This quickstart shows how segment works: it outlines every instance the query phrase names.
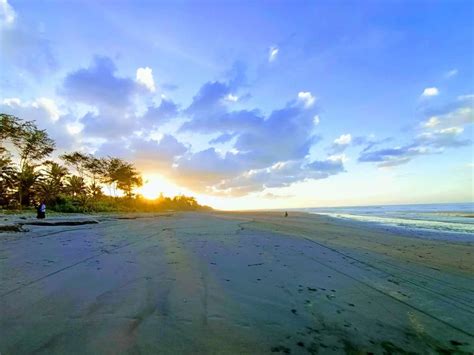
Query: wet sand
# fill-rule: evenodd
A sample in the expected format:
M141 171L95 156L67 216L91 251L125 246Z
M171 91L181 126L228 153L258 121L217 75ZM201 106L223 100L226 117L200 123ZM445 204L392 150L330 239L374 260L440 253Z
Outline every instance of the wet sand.
M26 223L21 227L28 232L0 232L0 354L42 353L47 354L83 353L94 354L244 354L409 353L471 353L474 349L474 248L472 243L431 240L400 235L361 224L348 224L328 217L294 213L285 219L281 213L180 213L161 215L96 216L60 217L47 220L94 220L99 223L70 225L32 225L9 216L4 223Z

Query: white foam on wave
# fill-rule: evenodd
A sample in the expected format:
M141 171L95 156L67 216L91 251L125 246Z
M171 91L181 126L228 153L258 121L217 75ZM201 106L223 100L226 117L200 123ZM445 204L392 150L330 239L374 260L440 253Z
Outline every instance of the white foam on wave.
M374 216L339 213L317 212L310 212L317 214L326 215L331 217L348 219L366 222L370 222L393 226L433 230L443 232L463 233L474 234L474 224L468 223L451 222L405 218L387 217Z

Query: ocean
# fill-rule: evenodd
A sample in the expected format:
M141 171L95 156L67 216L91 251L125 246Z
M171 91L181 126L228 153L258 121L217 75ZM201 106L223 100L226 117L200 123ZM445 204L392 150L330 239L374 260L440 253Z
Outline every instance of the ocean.
M427 204L393 205L365 206L351 207L315 208L299 209L310 213L320 214L343 219L370 223L409 230L421 230L442 233L451 233L472 234L474 242L474 203L453 203L449 204Z

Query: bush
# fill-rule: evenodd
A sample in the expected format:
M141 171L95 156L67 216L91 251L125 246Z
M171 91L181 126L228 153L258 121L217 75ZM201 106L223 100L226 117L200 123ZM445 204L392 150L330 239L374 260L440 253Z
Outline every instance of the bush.
M53 205L50 208L54 211L58 212L73 213L77 213L84 212L83 208L82 208L70 198L62 196L58 196L55 200Z
M149 200L141 198L132 198L120 197L102 196L94 199L85 197L74 198L64 195L60 195L48 205L50 209L57 212L72 213L105 212L160 212L172 210L177 211L194 211L211 210L210 207L199 205L193 197L180 196L172 198L164 197L154 200Z

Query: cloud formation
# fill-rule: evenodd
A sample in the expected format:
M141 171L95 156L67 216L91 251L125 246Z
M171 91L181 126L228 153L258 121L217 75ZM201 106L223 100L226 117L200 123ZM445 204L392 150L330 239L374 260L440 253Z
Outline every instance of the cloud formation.
M0 103L0 112L10 114L18 117L24 120L30 121L34 121L40 129L46 129L48 133L56 142L58 149L68 149L79 144L79 137L71 132L68 127L75 122L75 118L70 115L63 115L59 109L57 104L53 99L42 97L31 101L23 101L18 98L9 98L3 99Z
M16 18L16 14L14 10L8 2L7 0L0 0L0 26L10 26L14 23Z
M163 98L158 106L154 105L147 107L147 109L143 116L139 117L143 126L148 128L152 127L156 128L176 117L179 113L179 109L178 105L169 99Z
M188 147L169 134L165 134L159 139L146 138L135 135L117 140L112 141L108 141L100 146L96 153L99 156L116 156L133 161L142 171L157 170L163 172L168 172L178 157L184 154L188 151Z
M443 152L445 149L466 146L472 143L470 139L461 137L464 131L463 126L474 123L474 116L473 105L474 97L468 95L459 97L451 111L445 112L436 116L432 116L421 124L423 131L412 139L412 143L399 147L382 149L376 150L366 149L362 151L359 157L359 162L372 162L381 167L394 166L406 163L418 156L430 154L437 154Z
M153 76L152 69L148 67L143 67L145 68L138 68L136 72L136 80L139 84L144 86L146 88L151 92L155 92L156 90L155 84Z
M334 169L334 164L317 166L316 162L312 165L307 165L306 158L311 147L319 141L319 136L314 133L315 122L313 106L315 98L310 92L300 92L295 100L288 102L284 107L277 109L265 116L258 109L250 110L230 110L223 99L236 89L223 82L208 82L202 86L190 105L183 113L189 118L181 127L180 131L207 134L217 134L216 138L209 141L210 144L228 144L232 141L232 150L222 154L213 147L191 154L186 155L176 161L174 179L185 185L201 192L221 194L239 195L261 190L268 187L283 186L309 178L323 178L341 171Z
M132 95L136 88L134 81L128 78L122 78L115 75L117 69L114 63L110 58L96 56L91 64L88 68L80 69L67 75L60 90L60 94L75 102L81 102L93 106L101 108L106 107L126 107L130 102Z
M83 127L81 135L99 140L98 155L116 155L135 161L139 167L147 169L154 168L177 183L199 192L221 195L240 195L274 187L280 187L308 179L322 179L344 171L343 160L332 159L307 161L311 147L321 139L313 130L320 121L314 109L315 98L311 92L299 92L293 100L267 114L263 114L259 109L232 109L241 95L239 91L246 79L241 66L235 66L227 76L229 81L208 81L197 91L188 107L182 109L173 101L163 96L159 104L152 104L140 115L136 115L133 97L140 94L139 87L145 85L151 88L152 71L137 71L136 79L118 76L115 64L111 59L104 57L95 57L91 65L68 74L59 92L68 100L83 103L93 108L78 120ZM182 122L176 134L211 135L215 137L208 140L208 147L197 151L179 141L172 133L166 133L159 139L150 133L171 121ZM224 150L218 149L213 145L225 146Z
M109 57L96 56L89 67L72 72L67 75L58 91L60 95L72 102L85 104L93 108L80 118L80 123L84 126L83 133L91 137L101 137L109 139L129 135L135 131L139 125L132 99L137 92L137 83L130 78L116 76L117 67Z
M427 87L429 88L425 88L422 94L423 97L429 97L436 96L440 93L439 92L438 88L434 87Z
M351 134L342 134L342 135L335 139L333 143L329 148L328 151L329 149L330 154L338 154L344 152L349 145L350 145L352 141L352 137Z
M242 196L251 193L263 191L268 188L278 188L285 187L297 182L306 181L312 179L324 179L345 171L342 159L337 158L333 159L329 158L325 160L315 161L308 163L303 160L291 160L283 162L279 162L265 168L245 170L241 171L243 166L237 163L245 163L236 156L228 155L222 158L220 158L211 149L198 154L197 159L206 159L206 162L211 162L206 170L213 172L210 175L204 174L202 169L197 167L185 170L186 174L181 174L182 179L180 181L195 190L204 193L225 196ZM216 164L221 159L221 163L217 166L225 167L225 169L215 169Z
M298 95L298 99L303 103L306 108L308 108L314 105L316 98L309 92L299 92Z
M338 145L347 145L351 143L352 139L351 134L344 134L334 140L334 143Z
M271 46L269 50L268 60L269 62L273 62L276 59L279 52L279 48L275 46Z
M474 96L465 95L467 96L460 96L455 104L454 108L451 111L439 113L439 114L429 117L426 121L422 122L422 126L428 129L437 129L448 128L458 126L463 126L474 122Z
M95 138L116 139L121 137L128 136L138 129L138 123L134 115L123 111L119 108L107 107L102 107L98 112L94 111L90 111L80 118L80 122L83 126L82 133L86 136Z

